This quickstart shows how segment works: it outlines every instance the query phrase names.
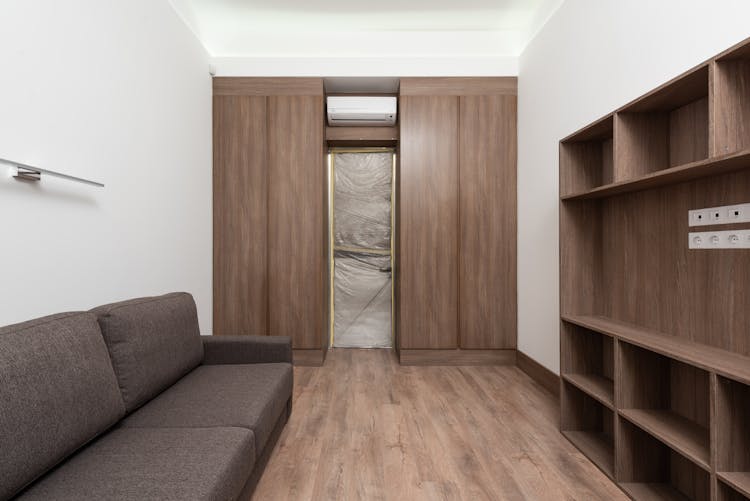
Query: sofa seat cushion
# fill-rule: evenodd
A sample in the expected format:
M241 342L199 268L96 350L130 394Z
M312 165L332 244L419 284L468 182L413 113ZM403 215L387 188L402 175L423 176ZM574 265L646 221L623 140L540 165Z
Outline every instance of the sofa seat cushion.
M19 496L21 500L135 500L139 501L232 500L236 499L250 474L255 462L254 440L251 431L244 428L117 428L94 442L39 480Z
M260 455L278 419L285 410L286 405L292 394L292 365L284 363L269 364L223 365L201 365L157 397L126 418L121 425L127 427L195 427L228 426L249 428L255 435L256 454Z

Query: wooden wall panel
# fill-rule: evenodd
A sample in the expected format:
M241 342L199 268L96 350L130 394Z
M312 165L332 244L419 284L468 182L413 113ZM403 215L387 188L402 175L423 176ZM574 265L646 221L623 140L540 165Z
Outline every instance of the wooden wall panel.
M458 97L446 96L401 96L401 144L398 242L399 246L399 327L400 349L457 349L458 339L458 197L459 193L458 158Z
M409 77L400 79L400 96L407 96L421 95L432 96L449 95L458 96L481 95L517 95L517 77Z
M327 307L326 274L326 235L324 231L326 176L323 147L324 129L323 98L318 96L269 96L268 101L268 150L269 164L268 202L269 208L268 233L269 307L270 334L292 336L294 349L321 349L323 345L325 311Z
M669 146L670 150L669 157L669 166L673 167L708 158L709 138L709 107L708 98L706 97L687 104L672 111L669 115Z
M215 96L214 101L214 150L213 197L214 252L213 273L214 306L213 335L268 335L267 312L267 267L266 242L267 232L266 97L236 96Z
M750 310L747 306L750 295L750 254L742 250L688 250L688 210L747 202L750 198L750 171L743 171L610 198L602 201L603 272L600 285L604 299L600 312L609 317L750 356L750 338L746 334L750 319Z
M459 172L460 184L459 207L460 228L459 261L459 316L460 347L466 349L507 349L516 347L516 136L517 97L510 95L466 96L460 98L460 151Z
M213 95L244 95L267 96L281 95L286 96L323 96L323 80L319 78L295 77L214 77L213 82Z

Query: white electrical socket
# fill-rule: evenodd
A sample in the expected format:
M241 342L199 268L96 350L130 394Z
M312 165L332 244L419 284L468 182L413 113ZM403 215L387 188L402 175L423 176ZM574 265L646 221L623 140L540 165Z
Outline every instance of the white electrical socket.
M750 222L750 203L727 206L689 210L689 226L704 226L743 223Z
M689 232L689 249L750 249L750 230L727 230L725 231L703 232Z

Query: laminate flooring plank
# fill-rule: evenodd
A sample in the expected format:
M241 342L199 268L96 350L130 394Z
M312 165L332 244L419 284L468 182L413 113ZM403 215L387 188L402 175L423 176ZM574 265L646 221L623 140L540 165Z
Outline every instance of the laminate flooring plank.
M295 367L294 409L259 483L252 500L457 500L626 500L626 496L558 432L558 402L546 391L514 366L436 367L400 366L392 350L368 350L332 349L323 367Z

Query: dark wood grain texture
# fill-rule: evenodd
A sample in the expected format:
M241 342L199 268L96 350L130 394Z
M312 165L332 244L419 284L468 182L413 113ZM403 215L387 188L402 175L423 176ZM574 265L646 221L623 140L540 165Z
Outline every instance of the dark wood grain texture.
M727 350L719 349L706 345L636 325L600 316L564 315L562 321L572 323L616 337L630 345L635 345L655 354L660 354L677 361L745 383L750 383L750 357Z
M327 269L326 238L323 228L327 209L324 201L327 187L323 148L323 98L314 96L270 96L268 100L268 206L269 331L273 335L292 336L294 349L323 349L327 332L324 324L328 297L325 286Z
M720 472L743 472L750 475L750 386L732 381L722 377L718 377L716 399L716 422L715 426L716 440L716 470Z
M294 408L255 492L254 500L374 500L397 501L449 500L454 501L536 500L626 500L625 496L557 431L557 400L514 366L464 367L402 367L391 350L371 350L333 349L323 367L295 367Z
M599 200L583 200L561 202L559 209L560 225L561 230L559 239L561 276L560 283L560 309L563 314L575 312L581 314L592 314L601 311L603 298L600 293L603 257L602 252L602 213Z
M750 165L750 150L742 150L742 151L704 160L700 160L695 162L654 172L630 179L576 192L562 194L562 200L578 200L602 198L689 181L745 169Z
M459 220L460 228L459 269L459 318L460 348L465 349L512 349L516 347L517 330L516 243L516 148L517 105L515 96L496 95L492 96L468 96L460 98Z
M614 347L614 341L611 337L564 322L561 331L561 375L569 382L610 408L614 410Z
M409 77L400 79L400 96L417 96L421 95L432 96L446 95L459 96L465 96L478 95L482 96L499 95L517 95L517 77Z
M399 355L399 360L402 365L438 365L453 366L496 365L516 365L516 351L511 349L507 350L461 350L457 349L453 350L431 349L407 349L401 348Z
M747 424L750 414L750 345L747 301L750 296L750 253L741 250L689 251L687 211L698 208L738 204L750 201L750 92L750 44L750 39L613 112L613 181L608 182L603 150L596 143L607 129L607 117L561 140L561 368L568 395L561 398L562 430L577 422L595 434L595 424L608 404L609 384L597 365L601 339L580 334L588 330L614 339L615 480L634 499L674 499L736 501L750 493L750 463ZM601 448L584 451L594 461L601 461ZM744 228L746 224L712 229Z
M669 114L665 112L646 112L642 113L618 113L615 118L614 165L614 181L618 182L633 179L669 167Z
M288 96L323 96L323 82L322 78L290 77L213 77L213 92L215 96L222 95Z
M296 366L300 366L317 367L322 366L325 362L326 354L324 350L318 349L293 349L293 364Z
M709 83L709 62L704 62L676 77L642 96L619 108L616 112L638 113L649 112L670 111L707 96Z
M328 126L326 129L326 140L330 142L333 141L373 141L377 142L388 141L398 141L399 137L399 126L387 127L334 127Z
M690 250L687 245L688 225L687 213L690 209L743 203L750 200L750 169L737 172L602 200L602 272L600 278L606 286L600 313L606 317L634 324L688 340L745 355L750 355L750 338L743 334L750 323L750 309L745 307L750 293L750 260L747 251L730 249L717 252L708 250Z
M268 335L267 303L268 291L266 242L267 238L267 171L266 98L247 96L215 96L214 100L213 139L214 162L213 177L213 239L214 245L213 280L214 300L213 335Z
M561 141L560 146L560 194L565 195L586 191L614 182L614 152L613 147L614 117L610 115L568 139Z
M561 416L561 430L564 435L585 454L591 459L594 464L610 477L614 478L614 413L608 408L569 382L563 379L561 384L560 401L562 411Z
M714 88L714 97L713 115L715 135L715 147L717 155L725 154L750 148L750 55L743 58L720 60L715 65L713 84Z
M529 356L520 351L516 351L516 363L519 368L535 381L555 396L559 398L560 392L560 377Z
M458 347L458 265L459 261L458 208L459 186L458 151L458 98L449 96L401 96L401 133L399 191L398 195L399 215L398 239L399 269L399 340L401 349L454 349Z

